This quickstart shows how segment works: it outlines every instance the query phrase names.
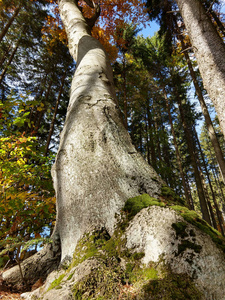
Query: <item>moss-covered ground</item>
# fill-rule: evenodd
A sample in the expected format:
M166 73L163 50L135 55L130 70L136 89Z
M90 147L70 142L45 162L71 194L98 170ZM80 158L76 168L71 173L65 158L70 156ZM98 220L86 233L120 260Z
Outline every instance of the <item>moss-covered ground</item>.
M179 246L177 255L181 254L187 248L191 248L198 254L201 250L201 246L197 245L189 240L186 240L187 235L195 237L195 232L191 230L187 231L187 222L192 224L209 235L219 248L225 250L225 243L223 237L215 230L199 217L197 213L188 209L185 205L184 200L177 197L173 191L166 187L162 187L162 194L158 200L145 194L127 200L124 207L123 218L113 236L110 236L105 229L99 230L86 235L79 241L71 264L65 273L67 277L61 276L53 282L50 288L60 288L63 280L70 281L78 265L85 261L96 261L96 265L87 275L74 284L73 289L73 298L77 300L99 300L118 299L122 300L129 299L141 300L154 299L162 299L166 300L173 299L190 299L199 300L203 297L196 287L192 279L185 274L175 274L170 270L168 266L164 265L163 260L159 263L151 263L147 266L140 263L145 253L133 253L126 248L126 240L124 232L130 221L141 209L151 206L169 207L174 210L184 218L183 222L177 222L172 225L177 235L182 241Z

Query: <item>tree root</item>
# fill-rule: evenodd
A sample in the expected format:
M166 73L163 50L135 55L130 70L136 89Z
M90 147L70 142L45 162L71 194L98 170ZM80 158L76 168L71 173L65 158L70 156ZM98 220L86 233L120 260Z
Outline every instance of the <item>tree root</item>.
M60 262L61 253L60 248L58 244L54 243L55 244L49 244L45 246L42 250L30 257L26 259L18 265L13 267L10 269L3 272L2 277L0 289L3 290L8 288L12 291L30 291L35 282L36 282L40 279L45 280L48 274L57 268Z

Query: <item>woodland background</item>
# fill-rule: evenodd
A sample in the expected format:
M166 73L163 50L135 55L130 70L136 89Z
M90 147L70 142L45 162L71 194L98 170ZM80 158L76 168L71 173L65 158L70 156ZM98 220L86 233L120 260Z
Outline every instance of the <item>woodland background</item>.
M142 0L102 0L100 4L101 8L101 17L91 33L102 42L110 57L113 68L118 101L123 115L125 126L128 130L135 146L163 179L180 197L185 197L190 208L201 214L199 195L206 204L210 213L210 224L224 235L225 229L225 191L223 173L216 157L201 108L206 109L213 125L223 156L225 149L225 144L214 108L203 86L202 81L188 36L176 5L173 1ZM59 142L59 135L64 123L69 97L70 84L76 65L68 52L66 36L59 15L57 5L54 0L0 0L0 137L0 268L4 269L18 263L39 249L45 243L49 241L55 222L55 198L50 172ZM224 41L225 35L223 1L202 1L211 19ZM144 27L148 28L150 21L156 21L161 29L152 37L145 37L140 33ZM87 17L91 12L85 8Z

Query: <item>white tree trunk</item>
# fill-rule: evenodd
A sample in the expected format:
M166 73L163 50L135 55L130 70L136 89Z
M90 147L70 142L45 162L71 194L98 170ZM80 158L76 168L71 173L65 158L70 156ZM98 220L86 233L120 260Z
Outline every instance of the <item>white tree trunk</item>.
M222 40L207 14L200 0L176 0L181 14L188 32L198 64L203 81L204 86L214 104L224 136L225 134L225 46Z
M67 256L72 257L77 242L83 233L93 228L104 227L112 234L116 222L116 218L127 199L136 195L147 192L152 196L159 197L162 181L153 170L136 151L123 124L115 97L112 70L106 53L100 43L89 34L89 28L79 9L73 0L59 0L60 13L68 36L70 53L78 64L72 83L70 99L65 123L55 164L52 170L57 199L57 214L56 231L60 236L62 255L62 260Z

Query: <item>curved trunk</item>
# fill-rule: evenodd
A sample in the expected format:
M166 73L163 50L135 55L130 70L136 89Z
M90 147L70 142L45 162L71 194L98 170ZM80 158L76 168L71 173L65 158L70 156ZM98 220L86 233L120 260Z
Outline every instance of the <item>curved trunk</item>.
M105 227L111 233L113 232L116 218L127 199L136 195L147 192L152 196L157 197L160 192L162 181L153 170L136 151L123 124L115 97L112 71L108 57L101 44L89 34L90 30L77 5L71 0L59 0L60 13L68 36L70 53L77 62L77 68L72 83L70 100L65 123L56 160L52 170L57 199L57 213L56 230L60 237L62 253L62 259L72 256L77 242L84 232L89 231L93 228Z
M198 64L203 81L204 86L214 104L224 136L225 134L225 106L224 102L225 96L225 63L224 59L225 55L225 46L215 27L206 12L200 0L176 0L181 14L188 32Z

